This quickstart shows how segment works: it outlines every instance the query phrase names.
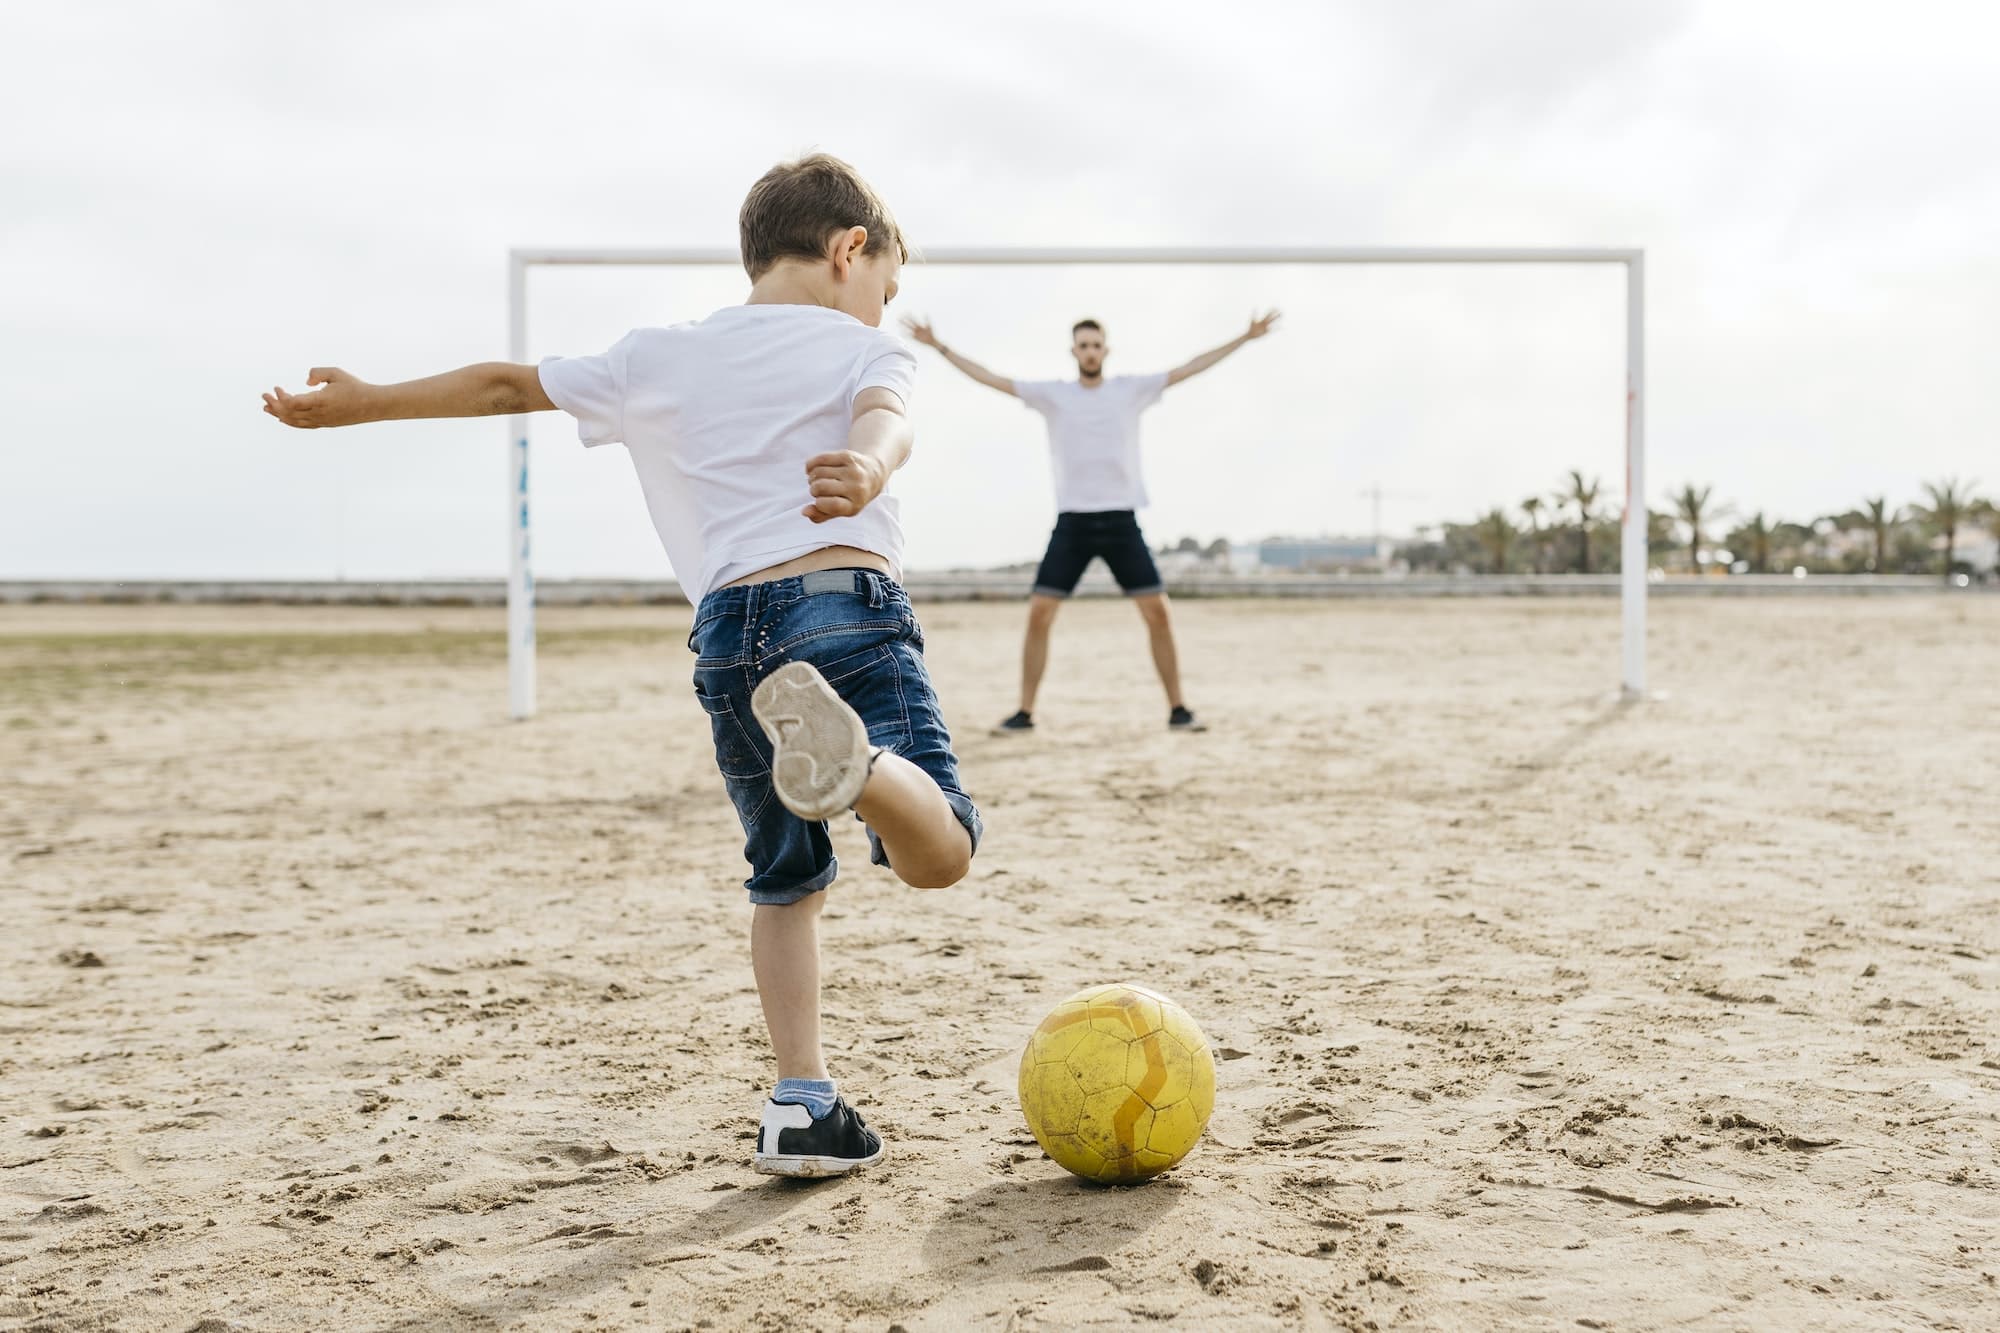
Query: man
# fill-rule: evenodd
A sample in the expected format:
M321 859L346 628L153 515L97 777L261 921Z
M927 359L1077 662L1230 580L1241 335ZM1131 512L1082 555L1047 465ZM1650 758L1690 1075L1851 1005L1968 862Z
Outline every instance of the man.
M1059 514L1032 590L1023 654L1019 710L999 725L1000 732L1025 733L1033 728L1033 710L1046 663L1050 631L1062 600L1069 596L1092 559L1103 557L1123 592L1134 601L1147 627L1153 659L1170 706L1169 728L1180 731L1203 731L1183 699L1176 649L1164 586L1135 515L1147 502L1140 461L1139 416L1169 388L1215 365L1240 347L1269 333L1279 315L1275 310L1253 318L1244 334L1163 374L1105 377L1108 346L1102 326L1092 318L1073 325L1071 351L1079 369L1077 380L1019 381L993 372L942 344L928 321L905 320L910 336L938 350L951 364L981 384L1019 398L1046 418Z

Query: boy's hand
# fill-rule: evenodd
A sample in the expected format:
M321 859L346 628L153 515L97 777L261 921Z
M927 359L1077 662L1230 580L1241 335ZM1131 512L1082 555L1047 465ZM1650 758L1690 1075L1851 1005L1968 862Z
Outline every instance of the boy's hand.
M806 468L813 502L801 511L814 523L857 514L882 493L889 474L888 465L874 455L853 450L844 450L815 456L807 461Z
M263 396L265 412L287 425L299 428L312 428L351 425L376 419L370 411L370 397L375 387L337 368L313 368L306 379L309 385L324 386L313 392L291 395L279 386Z
M942 349L942 345L935 335L932 325L926 320L920 320L913 316L906 316L903 321L904 326L910 337L922 344L936 348Z
M1261 338L1269 332L1280 317L1280 311L1273 309L1260 316L1253 315L1245 337L1250 340Z

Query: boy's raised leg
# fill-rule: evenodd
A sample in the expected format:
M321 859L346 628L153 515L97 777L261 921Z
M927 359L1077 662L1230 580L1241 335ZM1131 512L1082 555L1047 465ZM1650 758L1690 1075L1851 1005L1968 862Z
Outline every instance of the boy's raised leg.
M921 768L896 754L869 746L865 723L809 663L792 661L757 685L751 710L773 745L772 779L775 792L786 808L805 819L826 819L853 809L880 839L893 871L909 886L924 888L950 887L967 873L973 849L970 836L934 779Z
M968 871L973 849L969 833L934 780L924 770L893 752L878 752L862 797L854 808L880 840L891 868L905 884L918 888L945 888L957 883Z

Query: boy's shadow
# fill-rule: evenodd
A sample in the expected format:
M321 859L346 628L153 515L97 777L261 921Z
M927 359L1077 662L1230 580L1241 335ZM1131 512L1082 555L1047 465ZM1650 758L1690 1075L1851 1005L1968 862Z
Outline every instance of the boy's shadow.
M532 1289L511 1290L480 1301L451 1305L451 1312L465 1321L486 1324L505 1324L540 1317L571 1302L624 1281L632 1273L673 1254L721 1250L739 1235L778 1221L828 1182L776 1178L730 1192L673 1227L657 1232L621 1233L596 1245L574 1263L537 1279ZM397 1331L434 1327L435 1313L388 1326Z
M927 1277L949 1284L976 1284L1043 1273L1105 1270L1112 1267L1109 1257L1133 1242L1169 1213L1184 1193L1172 1180L1131 1187L1097 1186L1064 1176L987 1185L948 1206L926 1235L921 1256ZM669 1229L608 1237L574 1262L538 1278L531 1289L518 1288L466 1303L442 1302L459 1320L484 1326L532 1321L625 1280L631 1273L675 1256L725 1251L736 1238L775 1223L829 1183L776 1179L729 1193ZM388 1326L407 1331L434 1326L437 1308L422 1317Z
M1102 1270L1112 1267L1109 1256L1127 1247L1171 1212L1184 1195L1177 1182L1156 1181L1134 1186L1101 1186L1064 1176L994 1184L977 1190L950 1205L925 1236L922 1254L926 1275L943 1285L987 1282L1044 1273Z

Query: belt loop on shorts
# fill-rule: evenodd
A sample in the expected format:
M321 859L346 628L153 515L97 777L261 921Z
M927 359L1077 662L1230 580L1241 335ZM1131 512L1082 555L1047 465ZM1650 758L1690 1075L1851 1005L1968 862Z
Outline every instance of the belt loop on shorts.
M873 572L861 571L858 576L865 582L865 595L869 609L880 609L885 605L886 599L884 581L881 576Z

